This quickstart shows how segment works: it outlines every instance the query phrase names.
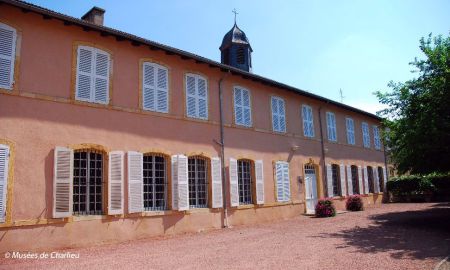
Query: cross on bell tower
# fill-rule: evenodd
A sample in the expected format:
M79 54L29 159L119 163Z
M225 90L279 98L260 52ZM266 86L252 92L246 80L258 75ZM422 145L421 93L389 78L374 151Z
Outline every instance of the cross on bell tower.
M236 11L235 7L232 11L233 14L234 12L234 22L236 25L236 20L237 14L240 14Z

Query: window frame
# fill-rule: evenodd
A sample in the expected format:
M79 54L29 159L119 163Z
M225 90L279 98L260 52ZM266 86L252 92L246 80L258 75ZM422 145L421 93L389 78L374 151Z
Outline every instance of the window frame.
M169 209L169 172L168 167L169 169L169 163L170 159L165 154L154 152L150 152L142 154L142 180L143 190L142 188L143 196L142 200L143 204L143 211L145 212L160 211L164 211ZM153 190L152 195L153 199L156 198L156 194L155 187L157 185L155 182L156 175L155 170L156 163L155 158L158 157L162 158L164 161L164 184L163 182L164 190L164 207L158 207L154 206L156 202L153 202L153 207L145 207L146 200L145 197L145 193L146 177L144 173L145 167L144 165L146 161L145 160L146 157L152 157L153 161L152 165L153 173L153 180L153 184L146 184L151 185Z
M366 166L367 175L368 189L366 192L369 193L375 193L375 186L374 171L372 166Z
M302 104L301 112L302 116L303 124L303 135L306 137L310 138L314 138L315 137L314 124L314 117L312 107L308 105L304 104ZM308 131L308 128L305 127L308 126L309 126L310 133L306 132ZM307 112L306 114L310 114L309 115L305 115L305 109ZM310 118L312 119L308 119L308 116L312 117Z
M142 61L141 66L141 72L140 77L141 75L140 83L141 87L140 100L141 98L140 105L142 110L146 111L162 113L169 113L170 109L170 75L169 68L166 66L155 62L149 61ZM154 76L154 91L155 91L154 95L155 109L152 109L145 106L145 66L151 66L155 69ZM166 73L166 89L158 87L158 69L163 69ZM157 97L159 91L165 91L166 95L166 110L162 110L158 109L159 105L159 101Z
M252 99L250 90L246 88L237 85L233 87L233 97L234 121L235 125L246 127L251 127L253 126L252 111ZM238 105L236 101L236 93L238 89L241 90L241 105ZM238 122L237 111L237 110L239 106L242 110L242 122L240 123ZM249 122L248 126L245 122L244 117L245 114L244 111L246 109L250 110L249 111ZM244 105L243 103L244 92L247 92L248 96L248 101L249 99L248 105Z
M361 125L362 132L363 138L363 144L364 148L370 148L371 146L370 139L370 135L369 126L367 122L362 122Z
M270 100L271 112L272 131L280 133L286 133L287 128L286 119L286 103L284 99L278 96L271 96ZM280 114L279 111L275 112L273 106L274 100L278 103L282 102L284 109L283 114ZM278 123L279 129L275 129L275 117L278 117ZM280 125L282 122L280 117L282 117L284 125L284 129L281 129ZM278 109L279 108L279 104L277 104Z
M338 197L342 196L341 178L340 171L340 166L337 164L331 164L331 173L332 177L331 182L333 186L333 197Z
M359 171L357 166L355 165L350 165L351 177L352 184L353 194L362 195L360 194L359 179Z
M186 117L193 119L208 120L209 118L209 92L208 81L206 77L199 74L193 73L186 73L185 76L185 104L186 108L185 113ZM188 89L188 77L194 77L195 83L194 90L195 88L195 93L194 95L190 95ZM198 93L199 91L198 86L198 82L200 79L205 81L205 98L201 97ZM193 97L195 100L195 115L190 115L189 112L189 97ZM206 115L205 117L201 117L200 114L199 106L200 102L199 103L200 99L205 99L205 103L206 109L205 113Z
M350 145L355 145L355 127L353 118L349 117L346 117L346 125L347 143Z
M237 162L237 171L238 185L239 201L239 205L250 205L255 204L255 194L256 196L255 187L256 182L255 175L255 166L253 161L249 159L238 159ZM247 184L243 183L243 181L242 176L240 171L241 169L241 163L247 163L248 165L248 170L249 168L248 174L249 178L248 179L249 183ZM246 190L242 190L243 185L247 185L249 189L248 190L249 194L241 196L241 191L243 192ZM247 197L248 195L248 198L244 198Z
M211 180L211 162L210 158L200 155L193 155L187 157L188 189L188 195L189 209L210 208L210 202L211 196L210 192ZM198 195L199 190L196 185L195 191L196 195L195 198L196 204L191 204L191 200L194 198L191 198L191 182L190 173L191 173L189 161L190 159L201 160L205 161L205 176L204 178L205 182L204 187L205 185L204 195L205 193L205 204L200 204L197 202L203 198L199 198L199 193ZM195 178L194 180L197 185L198 180L197 161L196 163L194 172Z
M337 135L336 118L335 113L328 111L327 110L326 115L327 131L327 135L328 141L333 142L337 142ZM330 122L331 120L331 124Z
M12 56L8 57L11 62L10 68L10 72L9 77L10 75L9 85L0 85L0 89L5 90L9 92L14 90L16 71L16 66L17 48L18 31L17 29L3 22L0 22L0 28L2 28L6 31L11 31L13 32L12 43L12 50L11 55ZM4 57L0 57L1 58L7 58L6 56Z

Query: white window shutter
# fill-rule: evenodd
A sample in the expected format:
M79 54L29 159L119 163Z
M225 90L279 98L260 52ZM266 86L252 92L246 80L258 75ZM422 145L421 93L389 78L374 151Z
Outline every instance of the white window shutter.
M286 201L285 200L284 196L283 175L283 167L282 162L276 162L275 165L275 169L276 187L277 201L280 202Z
M230 158L229 163L229 172L230 192L230 202L232 207L234 207L239 206L239 198L238 181L238 177L237 160L232 158Z
M279 113L279 117L280 125L279 123L280 131L282 132L286 132L286 128L285 111L285 105L284 100L280 99L278 100L279 106L278 105Z
M326 164L327 178L327 185L328 197L334 197L333 189L332 178L332 169L331 164Z
M276 97L272 97L271 100L272 118L272 125L273 131L279 131L280 129L279 123L278 108L278 104L277 99Z
M284 201L289 201L291 196L290 195L290 186L289 167L289 163L285 162L283 162L283 181L284 197Z
M186 156L182 155L178 155L177 160L177 171L178 169L177 176L178 178L177 182L178 188L177 186L178 192L178 210L180 211L189 210L189 200L188 177L188 159Z
M373 180L374 188L374 193L379 193L379 180L378 173L376 167L373 167L373 172L374 182Z
M186 75L186 112L188 117L197 117L198 106L197 101L196 81L195 77L190 75Z
M5 24L0 23L0 88L8 89L8 90L12 89L13 84L14 80L14 68L15 60L16 40L17 34L15 29Z
M94 93L93 91L94 98L94 102L104 104L109 104L109 84L110 62L110 58L109 54L98 49L95 49L95 63L94 86Z
M124 213L124 153L121 151L114 151L109 153L109 168L108 193L108 215L118 215Z
M387 175L386 167L383 167L383 174L384 180L383 182L384 186L383 191L386 192Z
M202 78L199 76L197 76L197 81L198 101L198 118L204 119L208 119L208 112L207 95L208 93L206 80Z
M243 117L244 119L243 113L245 112L243 112L242 90L239 88L235 88L234 91L234 96L235 114L235 120L236 124L241 125L243 125Z
M178 210L178 155L172 155L171 158L171 170L172 178L171 176L172 192L172 209L174 210Z
M358 166L358 174L359 190L359 194L362 194L360 195L364 194L363 187L362 169L361 166Z
M144 211L143 196L143 154L138 152L129 151L127 155L128 159L128 213L135 213Z
M0 223L4 223L6 219L6 214L7 208L6 210L7 202L7 186L8 182L9 162L9 146L0 144Z
M91 101L92 97L94 70L93 64L94 62L94 49L90 47L84 46L79 46L77 50L77 68L76 91L76 99L83 101Z
M347 165L347 177L348 193L349 195L353 195L353 184L352 180L351 165Z
M264 176L263 161L261 160L256 160L255 163L256 186L256 200L257 204L264 204Z
M368 177L368 173L367 166L364 166L364 185L365 193L363 194L368 194L369 192Z
M156 109L156 100L155 96L156 90L155 71L155 67L150 63L143 63L143 75L142 77L143 93L142 103L143 109L153 111L157 110Z
M252 126L251 115L251 110L250 97L249 90L245 90L245 88L242 92L243 110L243 125L247 126L248 127Z
M54 151L54 167L53 190L53 218L62 218L71 216L73 208L72 206L73 202L73 187L72 183L73 179L73 150L67 148L61 147L56 147Z
M221 161L222 160L218 157L215 157L211 158L211 164L212 186L212 208L222 208L223 206L222 180Z
M158 65L157 68L157 93L156 100L157 102L156 111L164 113L168 113L168 71L167 69L163 67Z
M342 164L340 166L340 173L341 189L341 195L345 197L347 194L346 182L345 171L345 166L346 165Z

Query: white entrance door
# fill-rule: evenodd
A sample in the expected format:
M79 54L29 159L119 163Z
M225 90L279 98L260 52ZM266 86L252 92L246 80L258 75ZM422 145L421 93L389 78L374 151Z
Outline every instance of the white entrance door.
M305 188L306 204L306 208L307 214L315 214L315 204L316 206L318 200L317 197L317 187L316 174L315 167L312 165L305 165Z

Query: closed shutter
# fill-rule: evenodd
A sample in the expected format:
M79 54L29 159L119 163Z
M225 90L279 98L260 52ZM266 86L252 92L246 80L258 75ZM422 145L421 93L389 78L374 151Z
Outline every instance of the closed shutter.
M114 151L109 153L109 165L108 196L108 214L113 215L124 214L124 160L123 158L124 154L122 151Z
M15 60L16 38L16 30L10 26L0 23L0 88L8 89L12 89L12 87L14 80L14 64Z
M56 147L54 151L54 168L53 191L53 218L61 218L68 217L72 215L73 192L73 187L72 183L73 179L73 151L70 149L62 147Z
M78 59L77 64L77 70L76 93L76 99L83 101L91 101L92 90L93 86L93 76L94 70L93 66L94 58L94 49L90 47L83 46L79 46L77 52Z
M142 105L144 110L156 111L156 101L155 94L156 94L155 67L150 63L143 63L143 97L143 103Z
M142 79L143 91L142 106L144 110L154 111L158 112L167 113L168 111L168 72L167 68L157 64L148 62L143 62L143 74Z
M347 179L348 189L348 193L349 195L353 195L353 185L352 178L351 165L347 165Z
M95 65L94 88L94 102L103 104L107 104L109 100L109 71L110 59L109 54L100 50L95 49Z
M157 102L156 111L164 113L168 113L168 71L167 69L163 67L158 65L157 68L157 99L156 97Z
M211 158L211 164L212 186L212 208L223 208L222 179L221 162L220 158L216 157L212 157L214 158Z
M276 97L271 97L272 115L272 120L273 130L277 132L286 132L285 113L285 107L284 100L280 98Z
M249 91L244 89L242 92L243 110L243 125L247 126L248 127L252 126L251 115L251 111L250 96Z
M188 178L188 159L186 156L182 155L178 155L177 166L178 174L177 172L178 182L178 210L180 211L189 210L189 199Z
M281 132L286 132L286 128L285 111L285 105L284 100L280 99L278 99L278 103L279 103L278 107L279 111L278 110L279 116L280 125L279 123L280 131Z
M304 132L304 136L310 137L314 137L314 131L313 120L312 109L310 106L304 105L303 104L302 109L303 126Z
M345 197L347 194L346 182L345 173L345 166L346 165L342 164L340 166L340 173L341 189L341 195Z
M361 166L358 166L358 178L359 188L359 192L361 195L364 194L363 187L362 169Z
M230 202L232 207L239 206L239 197L238 182L237 161L236 159L230 158L229 168L229 172L230 192Z
M388 180L387 178L387 174L386 167L383 167L383 168L384 184L383 182L384 186L384 189L383 187L384 192L387 192L386 188L386 184Z
M242 89L238 88L235 88L234 91L234 96L235 114L235 120L236 124L241 125L243 125L243 117L244 119L243 112L243 106L242 93Z
M276 98L274 97L271 98L272 120L272 126L274 131L278 131L280 130L279 123L278 106L278 102Z
M202 77L198 75L192 74L186 74L186 104L187 116L189 117L203 119L208 119L208 106L207 102L208 98L208 94L207 81Z
M207 89L206 80L198 76L197 77L198 99L198 117L202 119L207 119L208 117L207 95Z
M128 159L128 212L131 213L142 212L144 208L143 201L143 154L138 152L129 151L127 155Z
M373 171L374 183L374 193L379 193L379 180L378 173L376 167L373 167Z
M198 112L197 105L196 80L194 76L188 75L186 75L186 100L187 116L190 117L197 117L197 110Z
M332 169L331 164L327 164L326 166L327 176L327 183L328 197L332 197L334 196L333 189Z
M363 194L368 194L369 192L368 177L368 173L367 166L364 166L364 185L365 193Z
M256 181L256 200L257 204L264 204L264 176L263 161L261 160L257 160L255 161Z
M9 146L0 144L0 223L1 223L5 222L6 218L7 193L8 176L9 166Z

